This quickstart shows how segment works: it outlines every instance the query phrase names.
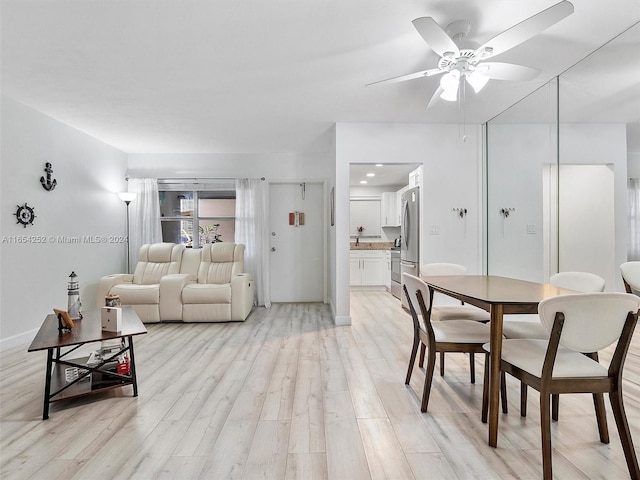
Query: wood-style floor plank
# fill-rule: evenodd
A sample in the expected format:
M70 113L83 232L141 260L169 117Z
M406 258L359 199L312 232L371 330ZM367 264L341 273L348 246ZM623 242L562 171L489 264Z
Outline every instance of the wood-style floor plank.
M500 414L498 448L488 447L486 425L480 421L483 357L476 355L477 384L470 385L467 354L447 354L444 378L436 367L428 413L420 413L420 397L424 383L424 370L415 366L409 387L404 384L412 336L412 322L398 300L382 291L355 291L351 294L352 326L334 327L327 304L274 304L270 309L256 308L244 323L148 325L149 334L135 338L139 396L134 399L131 386L89 397L51 404L50 418L42 422L45 352L26 353L27 345L0 353L0 478L15 479L203 479L394 479L540 479L542 474L538 393L530 389L527 418L519 416L519 383L508 378L509 414ZM561 397L559 422L551 424L555 478L625 480L629 475L608 400L607 409L611 444L600 444L590 395L566 395ZM640 328L633 337L624 372L623 389L629 424L637 448L640 444ZM600 354L602 362L610 361L612 347Z

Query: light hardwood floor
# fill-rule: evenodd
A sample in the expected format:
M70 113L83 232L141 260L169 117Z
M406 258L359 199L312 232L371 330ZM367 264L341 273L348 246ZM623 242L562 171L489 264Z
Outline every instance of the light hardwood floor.
M0 477L4 479L229 479L233 478L314 479L541 479L538 394L530 389L527 419L519 416L519 385L511 378L508 382L510 414L501 416L497 449L487 446L487 428L480 420L482 374L474 386L468 381L468 360L465 354L447 354L445 378L436 371L428 414L419 413L424 370L416 368L409 389L404 384L412 334L410 320L395 298L383 292L352 291L352 327L334 327L327 306L319 304L281 304L255 310L246 322L225 324L168 324L148 326L149 334L135 338L140 396L131 398L131 387L83 399L52 404L49 421L41 421L46 354L26 352L27 345L0 354ZM610 408L607 403L611 445L600 444L590 395L564 395L560 404L560 422L552 424L555 476L559 479L623 479L629 476ZM624 388L628 416L636 446L640 446L640 329L636 331L627 361ZM600 356L607 361L610 351ZM483 359L477 359L480 373Z

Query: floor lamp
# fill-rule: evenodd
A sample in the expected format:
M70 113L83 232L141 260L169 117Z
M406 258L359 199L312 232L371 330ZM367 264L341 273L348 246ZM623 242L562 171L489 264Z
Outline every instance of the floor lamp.
M123 202L124 201L126 205L126 220L127 258L127 273L130 273L130 240L129 233L130 235L129 214L129 204L136 198L137 194L130 192L121 192L117 194Z

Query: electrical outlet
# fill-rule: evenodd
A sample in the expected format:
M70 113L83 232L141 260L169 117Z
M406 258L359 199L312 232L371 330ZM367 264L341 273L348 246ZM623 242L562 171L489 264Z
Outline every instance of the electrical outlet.
M536 225L532 225L528 224L526 228L527 228L527 234L536 234L537 232Z
M439 225L434 225L430 226L430 234L433 235L439 235L440 233L440 229Z

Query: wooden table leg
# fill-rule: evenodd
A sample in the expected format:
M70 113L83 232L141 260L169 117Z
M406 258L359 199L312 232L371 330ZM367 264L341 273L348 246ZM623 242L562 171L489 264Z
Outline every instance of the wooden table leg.
M503 305L492 304L490 308L490 368L489 391L489 437L488 442L490 446L495 447L497 446L500 385L500 372L503 323Z
M45 384L44 400L43 409L43 420L49 419L49 405L51 386L52 367L53 361L53 348L49 348L47 351L47 362Z

